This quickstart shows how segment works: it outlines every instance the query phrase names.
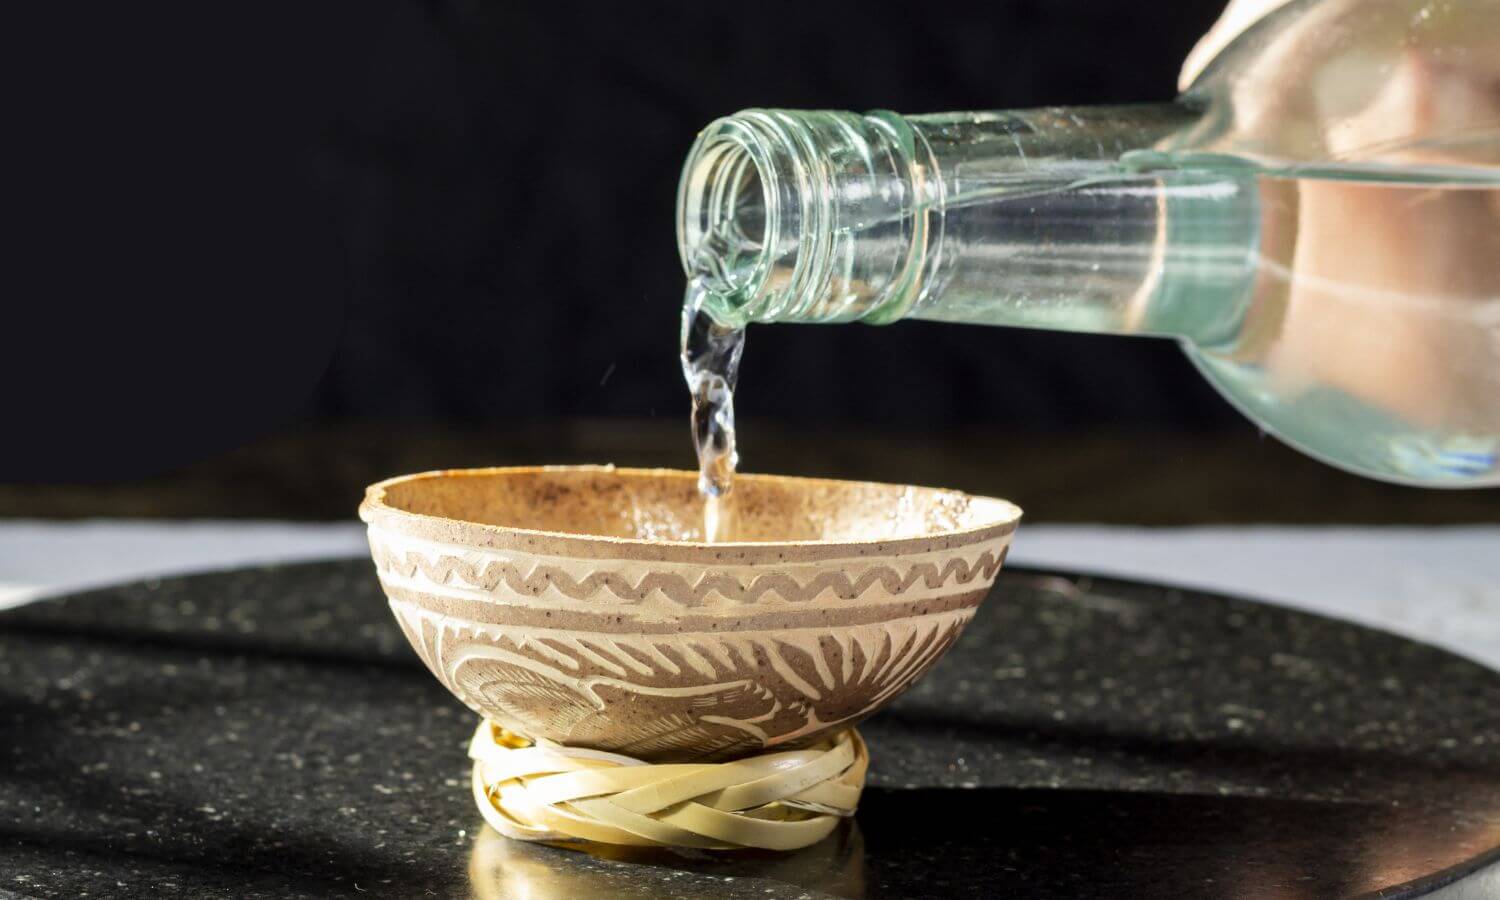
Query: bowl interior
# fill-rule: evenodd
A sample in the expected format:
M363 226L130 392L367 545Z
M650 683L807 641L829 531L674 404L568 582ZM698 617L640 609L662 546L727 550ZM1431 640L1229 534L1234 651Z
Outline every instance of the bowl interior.
M395 510L486 525L548 532L649 541L697 542L704 540L705 502L697 491L696 472L580 466L433 472L384 483L371 489L371 498ZM717 542L861 542L923 537L990 526L1015 519L1020 511L1008 502L941 489L874 483L740 474L724 508Z

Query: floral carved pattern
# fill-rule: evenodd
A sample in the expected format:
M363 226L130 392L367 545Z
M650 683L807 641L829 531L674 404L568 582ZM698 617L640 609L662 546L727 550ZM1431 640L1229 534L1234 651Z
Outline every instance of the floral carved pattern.
M792 744L838 723L857 721L909 686L950 647L973 614L969 609L881 623L835 635L824 632L740 632L652 637L509 628L457 621L400 601L391 603L399 623L429 669L464 703L519 734L548 735L565 744L615 751L649 759L682 761L734 757L766 747Z

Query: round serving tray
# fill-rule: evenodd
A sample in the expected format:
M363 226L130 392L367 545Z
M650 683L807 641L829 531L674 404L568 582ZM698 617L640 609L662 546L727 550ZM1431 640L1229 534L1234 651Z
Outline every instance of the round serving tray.
M797 854L584 850L511 842L484 828L470 796L465 748L476 720L425 671L399 632L365 558L181 576L51 599L0 614L0 895L41 896L422 896L803 897L1013 896L1035 898L1500 896L1500 674L1448 653L1378 631L1240 599L1106 578L1007 569L958 646L917 686L862 727L874 761L858 817L822 843Z

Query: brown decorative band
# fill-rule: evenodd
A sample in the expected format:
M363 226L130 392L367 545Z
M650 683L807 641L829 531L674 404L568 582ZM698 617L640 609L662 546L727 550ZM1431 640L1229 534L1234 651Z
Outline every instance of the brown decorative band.
M418 514L371 504L361 506L361 516L374 530L474 548L564 557L612 560L705 563L704 544L607 538L520 529ZM730 543L712 555L714 560L726 564L751 565L853 560L866 556L887 557L953 550L1002 538L1014 533L1019 522L1014 519L993 525L934 536L899 538L873 543L828 542Z
M665 621L625 612L593 612L506 604L502 616L506 627L547 628L570 632L583 631L603 633L676 635L686 633L715 631L725 627L737 630L776 630L829 627L830 610L815 605L796 608L771 607L761 611L734 611L732 620L722 615L685 613ZM990 591L987 587L913 601L897 600L837 609L837 621L841 627L883 623L892 620L976 608ZM496 602L439 595L395 584L384 584L384 591L391 599L408 603L433 613L477 623L496 621Z
M875 566L852 579L842 571L821 572L804 585L786 573L774 572L755 576L747 585L731 575L708 572L694 582L677 573L649 571L635 584L619 573L607 571L594 572L579 580L560 567L538 564L528 574L509 562L493 560L479 566L449 555L430 560L417 551L395 554L376 543L371 549L378 569L413 578L418 573L438 584L447 584L454 576L476 588L492 592L502 586L517 594L538 595L549 588L577 601L589 601L604 590L620 601L639 602L658 591L671 601L685 607L700 607L713 592L734 603L753 604L770 592L791 603L805 603L827 591L842 599L855 599L878 584L890 595L899 596L918 584L932 590L945 586L950 580L958 586L980 579L987 583L994 578L1008 554L1008 546L997 552L986 550L972 563L957 557L940 566L930 561L914 564L902 574L889 566Z

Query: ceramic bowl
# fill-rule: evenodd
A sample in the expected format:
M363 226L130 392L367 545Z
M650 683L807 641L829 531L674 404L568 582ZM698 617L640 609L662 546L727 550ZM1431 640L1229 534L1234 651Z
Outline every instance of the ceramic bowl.
M931 488L755 475L738 475L719 543L703 541L704 504L696 489L696 472L578 466L443 471L406 476L372 485L360 509L379 577L399 624L425 664L464 704L517 734L663 762L724 759L803 744L862 720L910 686L953 644L987 593L1006 555L1021 510L1006 501Z

